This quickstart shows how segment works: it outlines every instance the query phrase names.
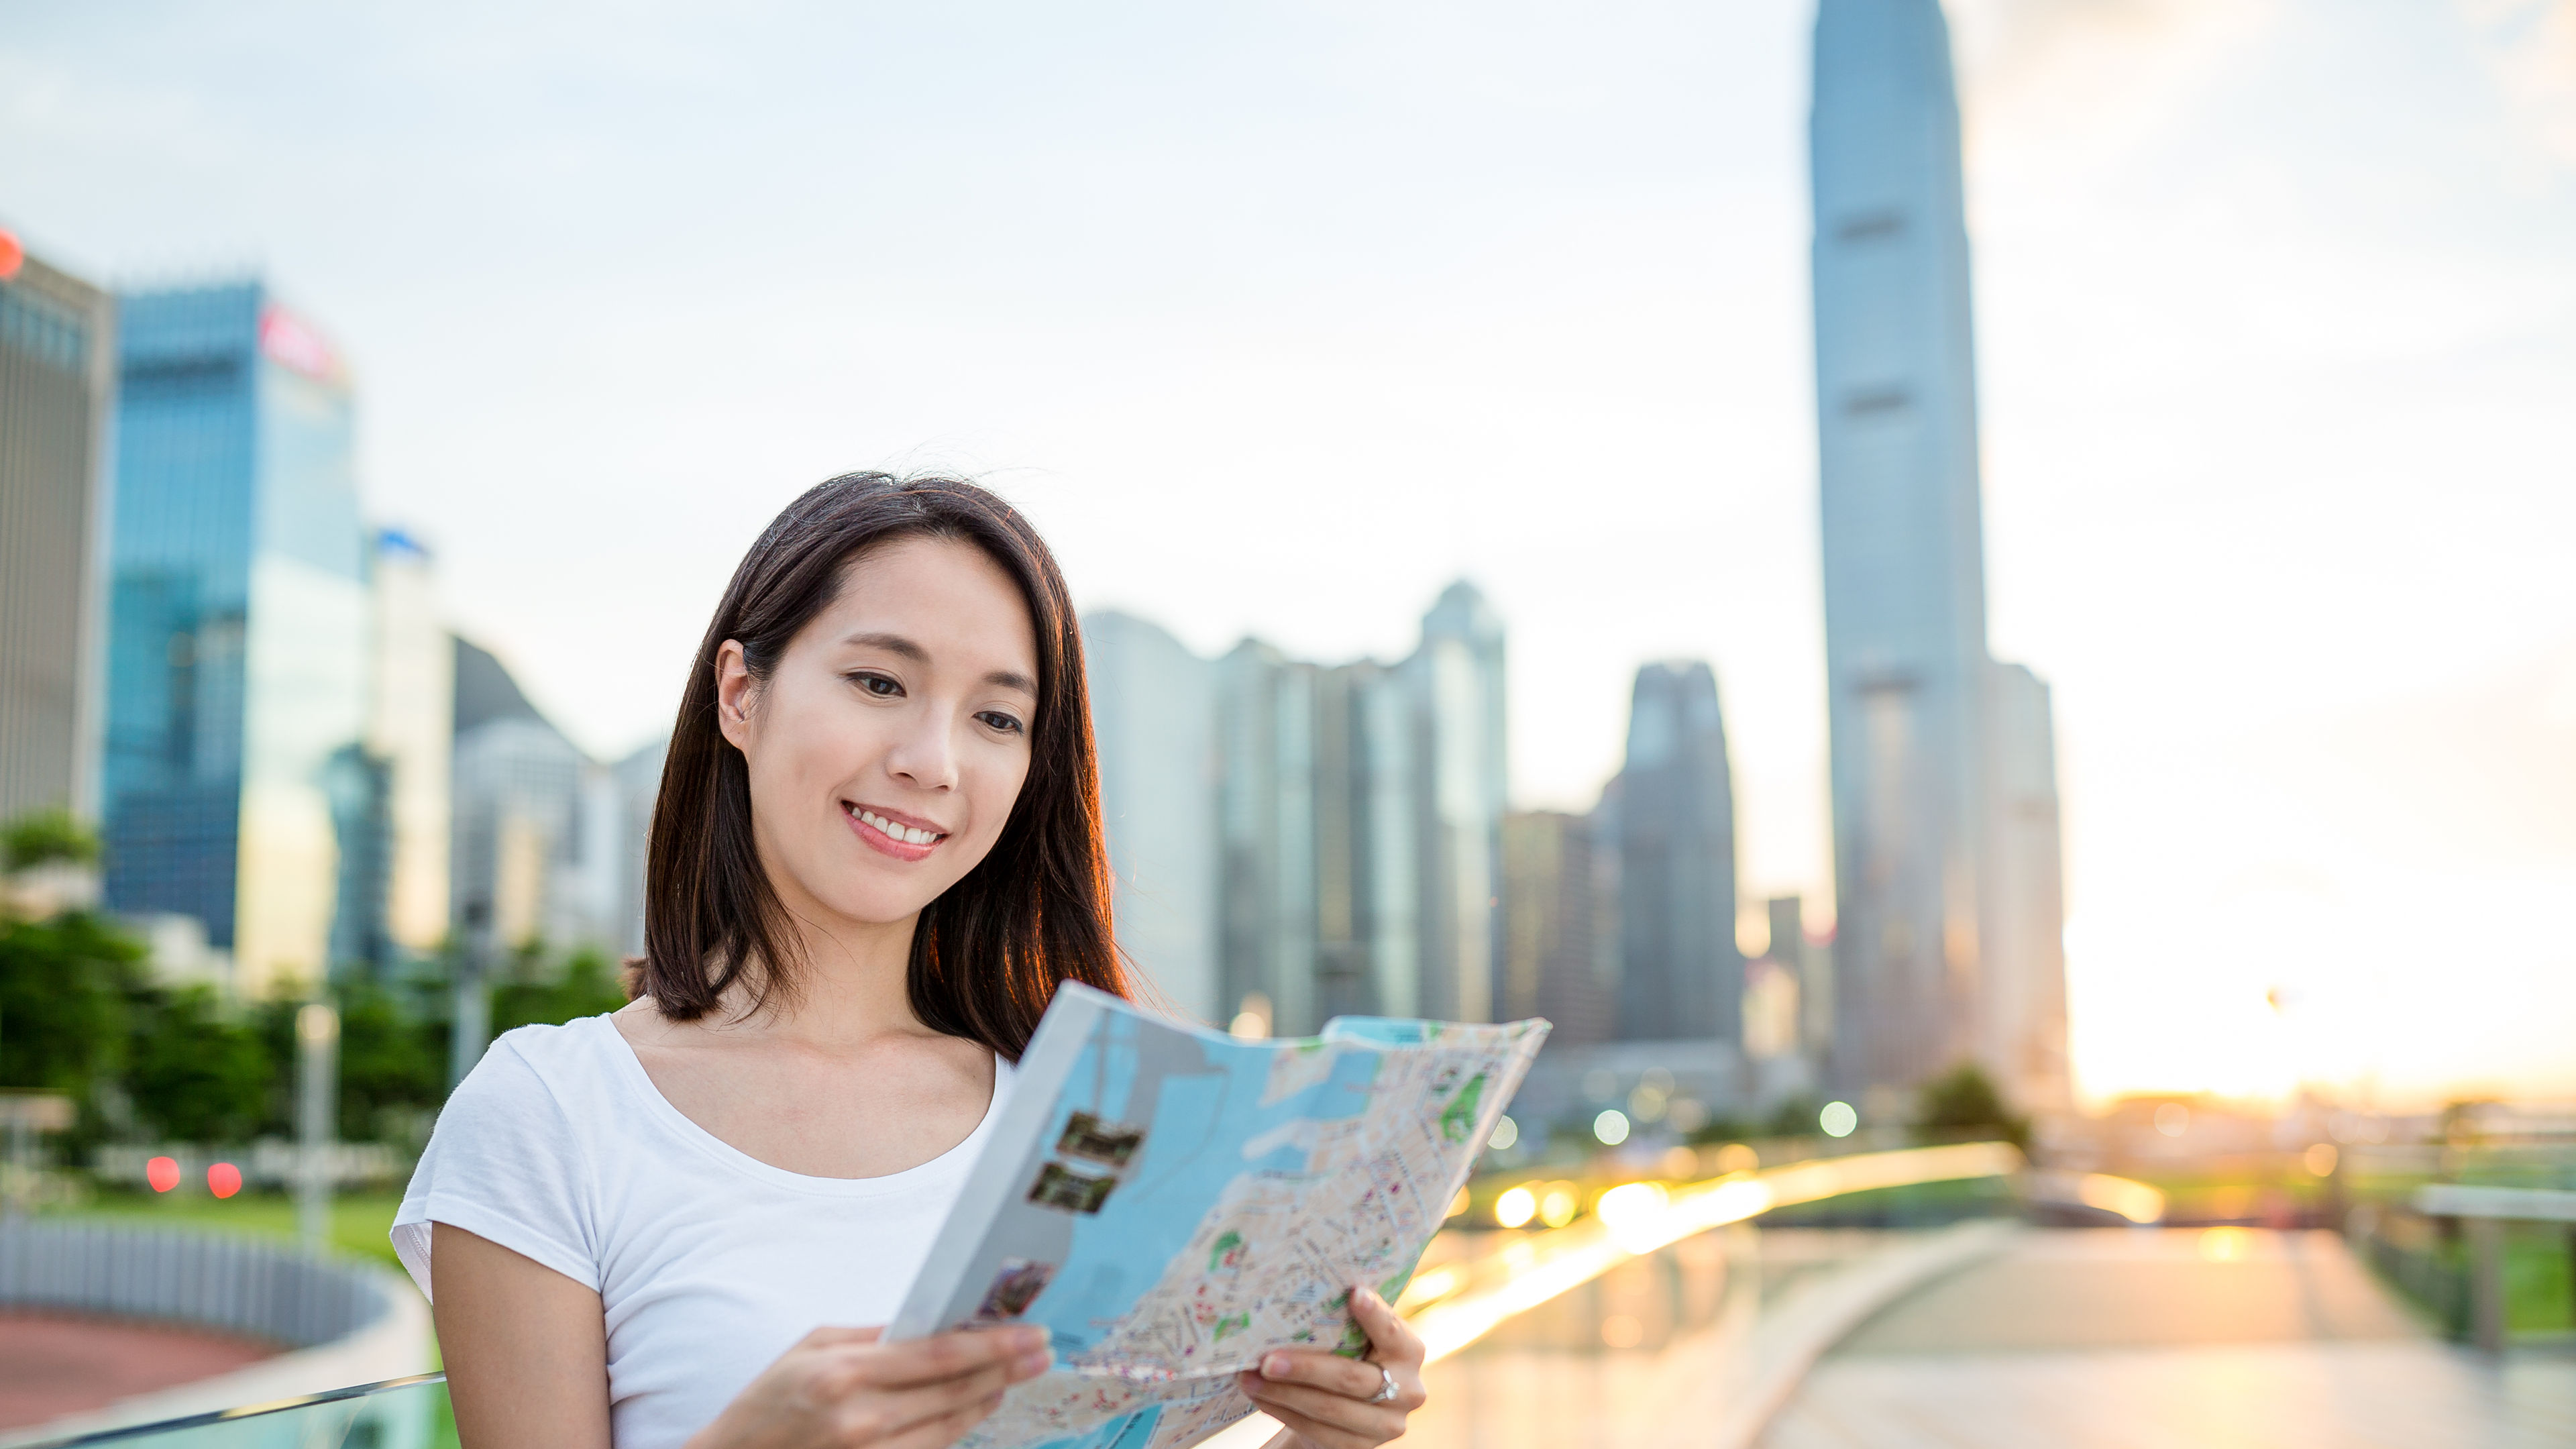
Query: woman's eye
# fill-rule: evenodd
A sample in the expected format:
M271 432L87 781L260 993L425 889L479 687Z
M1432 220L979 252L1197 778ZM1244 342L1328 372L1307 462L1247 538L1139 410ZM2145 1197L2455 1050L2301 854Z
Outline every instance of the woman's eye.
M859 674L851 677L863 691L878 697L893 697L901 693L901 686L891 678L877 674Z
M1019 720L1009 715L994 711L987 711L979 714L977 718L992 728L1005 733L1018 732L1023 728Z

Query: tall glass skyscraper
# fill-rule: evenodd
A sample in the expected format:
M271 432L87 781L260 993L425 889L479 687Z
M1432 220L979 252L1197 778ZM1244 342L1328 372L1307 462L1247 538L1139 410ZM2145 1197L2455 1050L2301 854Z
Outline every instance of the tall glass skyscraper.
M46 807L94 816L99 744L100 547L107 520L102 462L114 385L114 309L106 293L24 254L14 238L0 232L0 821Z
M128 913L178 913L203 923L210 946L232 953L238 987L255 995L291 979L314 980L331 965L334 920L345 901L382 900L382 840L343 840L354 819L381 819L382 769L367 752L370 617L365 537L354 476L352 398L346 370L322 337L253 282L122 298L116 490L111 565L105 801L108 905Z
M1978 424L1958 115L1946 25L1936 0L1821 0L1815 34L1811 136L1821 511L1837 885L1832 1080L1839 1090L1887 1097L1962 1061L1978 1061L2014 1102L2047 1110L2068 1102L2053 745L2047 691L2027 670L1990 661L1986 633Z
M1821 0L1815 31L1812 122L1813 265L1824 587L1838 905L1836 1086L1848 1091L1911 1087L1971 1052L1979 961L1986 645L1978 437L1959 129L1946 24L1936 0Z
M1713 1037L1732 1047L1742 1045L1741 1001L1746 967L1735 937L1737 878L1730 765L1714 673L1703 661L1643 665L1637 674L1617 812L1620 894L1619 1036L1634 1041Z

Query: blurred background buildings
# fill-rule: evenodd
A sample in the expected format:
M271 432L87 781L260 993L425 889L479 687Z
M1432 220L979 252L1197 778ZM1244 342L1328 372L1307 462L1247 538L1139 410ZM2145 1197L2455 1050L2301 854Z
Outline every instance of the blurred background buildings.
M1936 1075L1973 1061L2023 1110L2069 1107L2056 771L2048 686L1987 656L1977 426L1957 112L1939 9L1909 0L1828 0L1817 17L1812 151L1822 559L1836 873L1832 932L1811 937L1801 899L1739 900L1737 793L1716 671L1703 659L1648 662L1631 680L1625 760L1586 813L1511 808L1504 622L1479 588L1461 580L1432 601L1402 659L1311 662L1256 638L1205 658L1148 618L1101 610L1083 621L1123 945L1172 1008L1242 1033L1309 1034L1333 1015L1550 1016L1560 1028L1529 1099L1577 1118L1625 1102L1638 1130L1680 1134L1836 1091L1883 1119ZM410 533L363 518L354 455L358 386L335 346L258 278L108 296L31 260L5 286L8 569L6 800L96 818L104 839L103 902L153 941L156 970L255 1001L435 972L455 991L452 1074L471 1064L494 986L569 949L640 950L642 853L662 751L597 761L540 711L500 658L449 628L433 552Z

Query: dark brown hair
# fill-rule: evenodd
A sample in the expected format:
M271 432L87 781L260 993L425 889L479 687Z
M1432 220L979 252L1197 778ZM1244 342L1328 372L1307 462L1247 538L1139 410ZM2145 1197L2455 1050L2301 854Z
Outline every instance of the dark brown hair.
M1130 993L1112 936L1111 901L1080 632L1068 588L1044 542L1015 508L960 478L861 472L828 479L790 504L753 545L732 577L692 664L668 750L647 846L645 954L636 981L666 1018L691 1021L715 1009L726 991L747 979L755 1004L798 991L798 940L755 850L747 762L719 729L716 692L718 651L728 639L740 643L752 678L765 682L797 633L836 598L852 562L878 545L911 536L956 540L979 548L1016 582L1029 611L1037 648L1037 694L1029 769L1010 815L987 856L922 911L911 946L907 988L913 1011L934 1030L975 1040L1016 1061L1059 983L1072 979L1124 996Z

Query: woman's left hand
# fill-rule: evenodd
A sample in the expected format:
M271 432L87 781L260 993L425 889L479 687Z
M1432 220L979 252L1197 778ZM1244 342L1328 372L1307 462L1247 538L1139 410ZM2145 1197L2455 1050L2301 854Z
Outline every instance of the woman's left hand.
M1355 1360L1320 1350L1277 1350L1265 1356L1259 1370L1238 1376L1246 1395L1287 1428L1266 1449L1368 1449L1403 1436L1409 1414L1427 1401L1420 1373L1426 1351L1421 1340L1375 1291L1355 1286L1350 1299L1351 1312L1372 1343L1367 1357ZM1381 1398L1389 1382L1394 1394Z

